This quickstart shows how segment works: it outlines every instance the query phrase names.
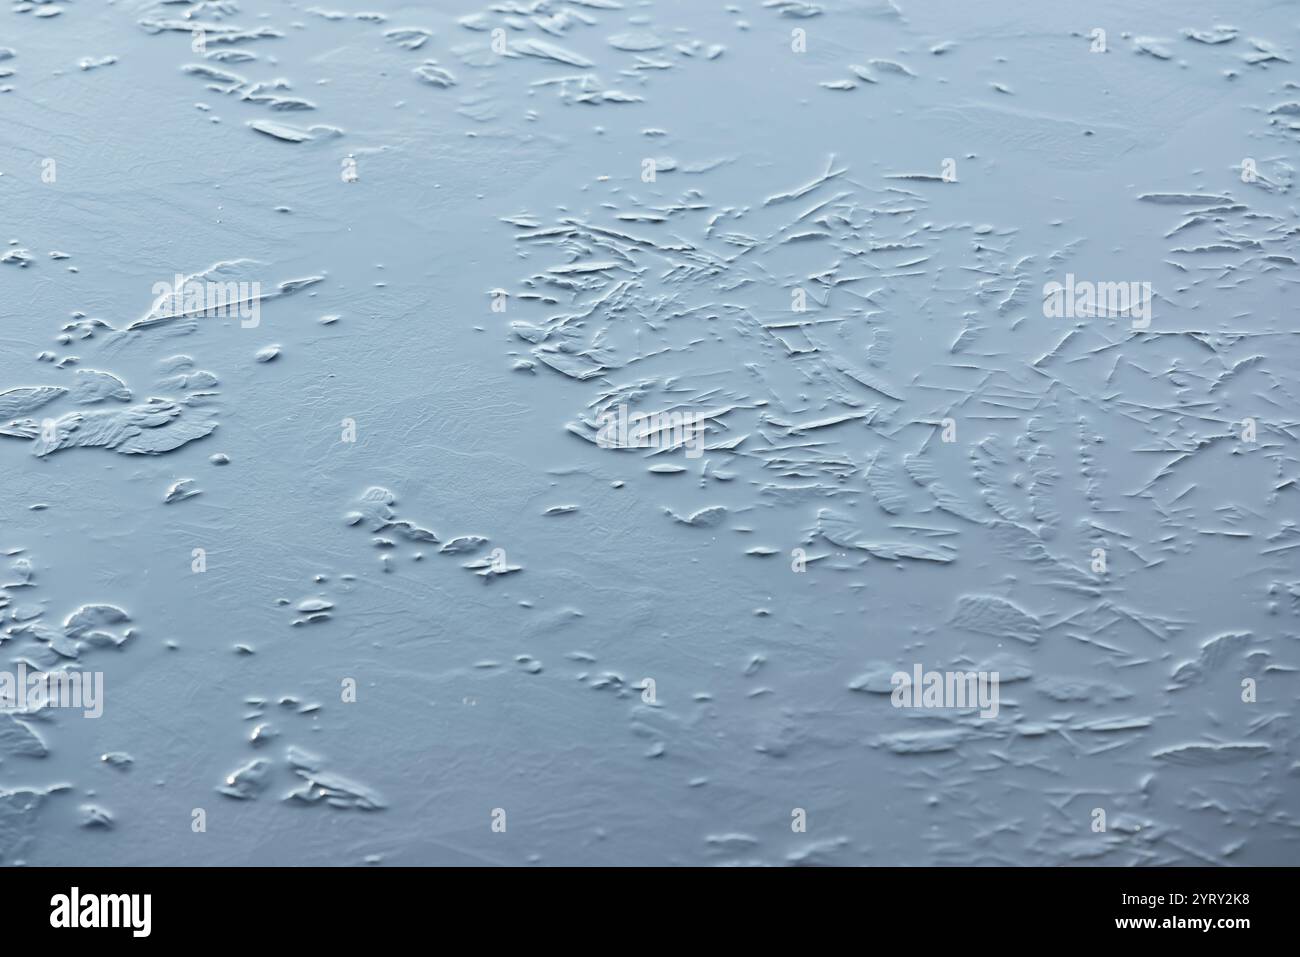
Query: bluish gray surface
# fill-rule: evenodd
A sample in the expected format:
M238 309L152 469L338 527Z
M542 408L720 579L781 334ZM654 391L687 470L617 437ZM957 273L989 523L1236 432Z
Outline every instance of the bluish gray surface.
M1276 864L1297 862L1300 765L1296 739L1300 621L1296 148L1300 126L1299 13L1288 3L1181 3L517 1L493 5L19 2L0 24L0 654L6 666L103 672L103 716L52 707L0 714L0 861L9 864ZM914 668L998 671L1000 713L891 708L890 674ZM618 449L598 440L601 413L687 412L705 423L703 455L681 447ZM1140 284L1150 325L1128 316L1051 314L1044 289L1068 281ZM255 315L193 316L157 295L176 275L250 284Z

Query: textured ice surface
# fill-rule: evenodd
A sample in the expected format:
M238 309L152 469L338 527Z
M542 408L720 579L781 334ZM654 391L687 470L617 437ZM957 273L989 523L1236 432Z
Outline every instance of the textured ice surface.
M1300 140L1300 21L1286 5L1131 2L1082 5L835 0L533 0L503 4L23 3L0 13L0 651L6 669L103 672L103 716L36 703L0 712L0 862L43 864L1199 864L1295 863L1300 842L1300 652L1300 227L1294 183ZM893 708L891 675L914 669L998 672L1000 710Z

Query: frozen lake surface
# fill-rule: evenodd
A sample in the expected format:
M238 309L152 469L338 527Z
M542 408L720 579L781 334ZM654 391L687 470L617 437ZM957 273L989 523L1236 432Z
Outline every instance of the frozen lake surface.
M516 0L428 4L15 1L0 19L0 698L0 864L776 864L1284 864L1298 861L1300 644L1300 224L1294 178L1300 139L1300 10L1285 4L1134 3L1052 4L894 0ZM997 707L939 697L901 708L897 673L989 676ZM77 675L81 707L25 694L32 673Z

